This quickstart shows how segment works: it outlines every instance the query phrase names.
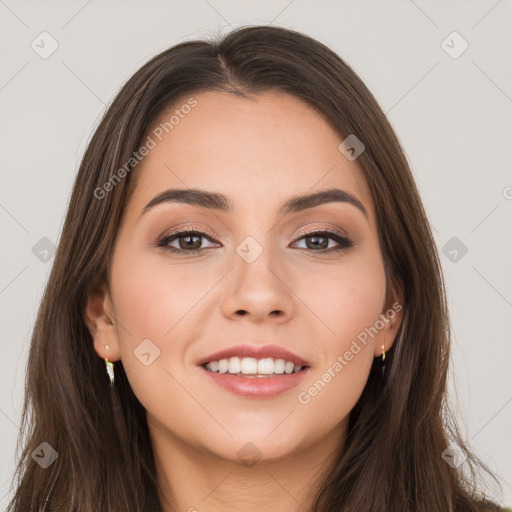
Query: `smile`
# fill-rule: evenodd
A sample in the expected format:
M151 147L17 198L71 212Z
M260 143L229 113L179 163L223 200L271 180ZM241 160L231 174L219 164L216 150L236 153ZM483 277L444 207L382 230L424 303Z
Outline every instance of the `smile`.
M250 357L231 357L209 362L204 365L205 369L209 371L222 374L226 373L233 374L243 377L270 377L278 375L296 373L302 370L305 366L295 364L280 358L266 358L258 359Z
M231 358L212 362L199 366L200 370L208 379L222 390L246 399L267 399L276 397L297 386L310 374L311 368L307 366L292 365L283 360L272 360L272 364L267 359L259 360L252 358L242 358L240 362L234 361L232 368L230 360L239 358ZM262 364L262 371L268 373L260 373L260 361L267 361ZM284 364L285 369L279 374Z

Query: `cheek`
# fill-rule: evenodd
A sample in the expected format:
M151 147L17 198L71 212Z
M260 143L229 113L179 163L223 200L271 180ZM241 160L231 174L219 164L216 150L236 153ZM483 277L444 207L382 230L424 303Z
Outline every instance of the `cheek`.
M132 252L133 256L123 256L131 252L119 250L118 255L114 256L112 268L112 291L118 323L118 332L122 362L133 390L140 401L149 409L154 402L160 400L154 390L161 390L164 397L177 390L175 383L165 370L173 372L183 364L186 342L191 333L184 332L198 324L194 317L199 301L218 278L212 276L209 283L199 276L176 269L170 269L169 265L162 264L140 253Z
M322 344L322 359L311 378L298 392L298 402L314 417L320 417L325 426L332 424L349 414L359 398L365 386L374 358L374 339L371 329L379 319L385 297L386 284L383 264L379 253L375 252L366 256L362 256L349 259L334 272L331 268L316 274L315 285L309 295L313 310L323 322L317 322L317 338Z
M372 327L379 318L384 303L386 284L384 270L379 254L375 253L373 257L362 257L354 255L349 258L335 270L331 268L325 268L315 274L314 286L309 285L300 295L308 297L307 303L322 321L318 323L322 337L327 342L326 352L330 354L344 352L350 345L352 340L367 328Z
M379 318L384 297L385 285L384 278L378 272L354 273L345 271L337 278L331 279L329 286L318 288L316 298L322 321L326 325L319 324L317 340L322 344L321 360L308 380L297 393L297 401L304 410L305 417L316 423L319 429L327 429L347 417L359 399L367 381L370 370L374 360L374 340L369 330Z
M114 260L112 275L113 291L115 296L116 312L120 319L124 319L129 336L122 332L122 343L126 345L139 344L144 338L151 338L163 352L170 341L176 339L175 333L179 332L187 322L180 323L180 320L191 314L201 298L215 282L217 276L201 276L194 269L187 270L169 266L165 261L165 256L156 259L140 253L135 258L119 257ZM173 347L177 348L175 341L173 341Z
M373 350L368 346L361 345L345 351L341 351L333 356L324 367L316 369L315 373L310 380L298 390L297 397L298 405L306 423L312 423L318 431L328 430L348 416L360 397L366 384L373 360ZM350 353L350 359L346 356Z

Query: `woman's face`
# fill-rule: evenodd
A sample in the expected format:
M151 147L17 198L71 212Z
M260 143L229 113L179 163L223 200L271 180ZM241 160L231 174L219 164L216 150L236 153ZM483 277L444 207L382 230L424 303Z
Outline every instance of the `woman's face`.
M163 114L160 123L176 115L166 129L151 127L148 153L132 172L141 173L119 230L112 261L110 291L101 298L101 308L114 325L96 315L92 299L87 310L96 324L95 349L101 358L121 359L133 391L147 411L149 430L161 439L237 462L245 456L266 460L283 458L334 439L337 444L346 427L349 414L363 391L374 358L390 348L399 326L400 313L390 308L395 298L386 301L386 283L373 202L357 161L351 161L337 148L343 140L314 110L293 96L271 91L248 100L223 92L203 92L187 97ZM309 367L296 374L255 377L254 360L273 358L260 364L259 371L282 371L282 362L295 357ZM337 189L356 199L366 212L347 200L296 201L288 208L290 200L332 189ZM188 199L153 201L166 191L193 189L225 198L193 204L199 194L189 194ZM227 373L212 373L200 364L215 353L233 348ZM269 345L280 347L294 355L260 351ZM197 234L171 238L172 231L191 230ZM240 345L250 346L248 352L241 351Z

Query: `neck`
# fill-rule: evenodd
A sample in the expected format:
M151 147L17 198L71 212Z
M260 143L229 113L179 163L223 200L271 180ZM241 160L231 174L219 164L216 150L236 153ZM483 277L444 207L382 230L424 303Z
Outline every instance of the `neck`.
M328 437L278 460L268 460L263 456L254 464L248 458L245 463L232 461L172 437L168 431L164 433L160 430L152 432L152 439L160 501L164 512L248 512L256 510L302 512L309 510L335 456L340 451L340 436L344 438L345 424L332 431Z

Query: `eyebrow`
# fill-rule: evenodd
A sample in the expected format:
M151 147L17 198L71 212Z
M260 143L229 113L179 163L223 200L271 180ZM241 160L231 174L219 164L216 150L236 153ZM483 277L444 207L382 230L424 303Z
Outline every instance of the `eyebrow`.
M155 197L145 206L140 215L142 215L159 204L170 202L174 202L183 203L227 213L233 211L233 204L229 198L223 194L196 189L168 189L159 194ZM368 214L362 203L353 195L343 190L335 188L309 194L291 197L283 204L278 213L281 215L300 212L327 203L338 202L351 204L362 212L368 220Z

